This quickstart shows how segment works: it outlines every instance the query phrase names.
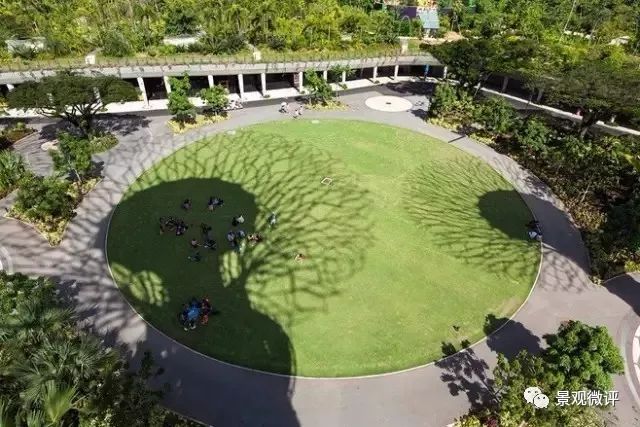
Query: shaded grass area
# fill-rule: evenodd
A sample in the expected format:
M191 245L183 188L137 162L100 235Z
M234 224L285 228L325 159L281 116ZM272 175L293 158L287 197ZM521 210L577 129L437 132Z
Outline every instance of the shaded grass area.
M302 120L263 124L228 135L216 135L180 150L151 168L132 185L114 214L108 240L109 261L118 284L139 312L162 331L195 349L223 360L268 371L311 376L339 376L372 374L411 367L440 357L442 342L474 341L482 337L485 315L508 316L523 302L536 275L540 247L526 240L525 226L531 215L520 198L505 181L485 165L453 147L406 130L363 122ZM206 294L221 312L207 325L185 333L175 318L183 302ZM231 217L243 213L246 233L260 231L266 240L240 254L229 248L224 237L231 228ZM189 262L191 237L200 238L199 223L211 224L219 248L215 253L201 248L202 262ZM191 225L185 237L158 233L158 216L180 216ZM212 213L205 208L210 195L225 199L224 207ZM194 208L185 214L179 205L187 196L193 200ZM267 219L271 211L278 212L278 227L268 228ZM325 176L334 179L329 187L320 183ZM297 263L294 254L303 253L307 259Z

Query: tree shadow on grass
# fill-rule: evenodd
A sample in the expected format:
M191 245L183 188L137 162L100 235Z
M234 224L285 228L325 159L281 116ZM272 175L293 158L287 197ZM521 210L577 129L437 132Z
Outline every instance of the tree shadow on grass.
M507 282L518 281L534 274L535 264L527 261L532 260L532 243L527 240L525 224L532 218L517 192L510 189L506 182L479 160L470 158L424 165L410 173L406 182L404 202L409 215L418 227L430 233L431 239L440 250L485 271L500 275Z
M243 132L235 136L217 137L189 146L174 156L168 157L141 176L117 208L112 221L109 242L109 259L118 282L148 320L165 330L181 307L194 293L206 293L223 313L214 320L216 326L207 330L207 346L200 345L195 334L170 333L194 348L208 348L218 358L250 367L287 374L295 373L293 350L284 331L297 323L307 321L314 312L327 310L327 299L338 294L344 281L362 267L365 249L371 243L367 213L370 203L368 194L350 181L336 161L299 141L287 141L275 136ZM230 229L232 216L243 214L246 221L241 227L246 233L261 232L266 240L240 254L229 248L225 236ZM200 222L211 224L218 247L216 253L201 249L202 263L191 263L186 259L190 252L188 241L194 237L200 239ZM167 215L183 217L190 226L186 236L158 235L158 217ZM209 196L221 197L226 203L212 214L206 208ZM193 212L185 213L179 207L185 197L194 200ZM266 221L272 211L277 212L278 224L271 229ZM333 178L332 185L320 184L325 175ZM304 261L293 260L297 252L304 255ZM169 318L158 313L165 310L169 313ZM211 151L209 144L218 148ZM195 278L199 283L188 283Z

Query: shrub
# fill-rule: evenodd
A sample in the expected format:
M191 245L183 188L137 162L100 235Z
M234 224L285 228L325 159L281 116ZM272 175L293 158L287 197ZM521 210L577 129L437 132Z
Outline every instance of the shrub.
M484 127L484 129L498 136L506 135L512 132L514 127L517 123L518 117L514 108L501 98L491 97L482 103L478 109L476 109L474 116L475 120Z
M229 105L229 101L227 97L228 91L223 85L215 85L212 87L200 90L200 97L204 103L206 112L215 115L220 115L224 114L226 109Z
M541 121L533 118L532 119L526 120L517 130L515 134L515 140L524 151L537 156L543 156L548 152L549 144L553 131Z
M20 180L24 175L26 170L24 162L20 155L12 151L2 151L0 154L0 197L3 197L14 189Z
M433 97L432 95L429 111L430 115L437 117L439 117L451 114L455 110L458 99L457 90L451 84L437 84Z
M118 139L111 133L106 133L92 137L89 141L92 153L96 154L104 152L114 147L118 144Z
M15 208L21 214L33 221L37 221L45 223L50 223L60 219L70 218L72 216L74 203L73 197L69 193L70 182L53 177L45 177L30 175L25 177L20 181Z

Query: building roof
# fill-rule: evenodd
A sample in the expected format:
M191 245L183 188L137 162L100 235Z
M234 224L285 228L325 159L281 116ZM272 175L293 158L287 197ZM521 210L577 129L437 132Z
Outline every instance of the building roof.
M437 9L433 8L423 9L418 11L418 15L423 25L423 29L437 29L440 27L439 22L439 18Z

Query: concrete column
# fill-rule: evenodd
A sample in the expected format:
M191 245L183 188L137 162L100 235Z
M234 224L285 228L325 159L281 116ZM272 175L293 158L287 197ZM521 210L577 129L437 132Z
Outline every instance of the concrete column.
M170 94L171 92L170 77L168 76L163 76L163 80L164 84L167 94Z
M261 86L262 94L264 97L267 93L266 77L266 73L261 73L260 77L261 81Z
M501 92L505 93L509 82L509 78L508 76L504 76L502 85Z
M323 73L323 78L326 82L328 79L328 70L324 70Z
M395 65L394 68L394 79L398 77L399 67L399 65Z
M299 92L302 92L304 88L303 79L303 72L299 71L301 72L298 72L298 88Z
M9 92L10 91L11 91L15 89L15 86L12 84L6 84L6 86Z
M373 69L373 80L376 80L377 78L378 67L376 66L374 66Z
M539 89L536 100L536 103L540 103L542 99L544 92L544 90L543 89Z
M238 82L240 98L244 98L244 89L243 74L238 74Z
M345 84L346 82L346 71L343 71L342 74L341 78L342 82L342 84Z
M214 86L214 80L213 75L209 75L207 77L208 79L208 83L210 88Z
M139 89L143 98L144 103L147 105L149 105L149 101L146 92L146 90L143 78L141 77L137 77L137 81Z
M448 67L446 66L444 66L443 73L443 79L447 79L448 69Z

